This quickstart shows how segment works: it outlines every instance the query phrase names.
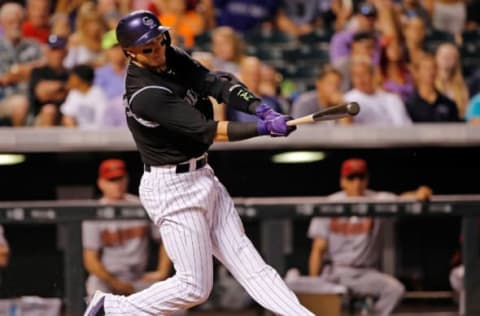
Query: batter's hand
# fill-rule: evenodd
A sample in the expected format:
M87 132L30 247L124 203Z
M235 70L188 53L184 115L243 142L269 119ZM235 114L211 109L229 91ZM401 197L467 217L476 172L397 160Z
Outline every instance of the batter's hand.
M287 136L296 129L296 126L289 126L285 123L293 118L286 115L281 115L273 119L265 121L259 120L257 127L260 135L269 135L272 137L285 137Z
M131 283L122 281L117 279L113 279L109 284L115 294L125 295L129 295L135 292L134 286Z
M272 108L265 104L260 104L256 109L256 115L259 119L267 121L270 120L272 120L280 116L282 116L282 114L275 111Z

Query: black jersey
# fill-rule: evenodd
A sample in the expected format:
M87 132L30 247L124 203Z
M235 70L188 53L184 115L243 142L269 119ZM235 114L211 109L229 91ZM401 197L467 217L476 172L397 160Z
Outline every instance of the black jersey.
M455 102L444 95L437 91L437 98L431 103L421 97L418 91L415 91L409 98L406 103L407 110L413 122L446 122L448 121L453 122L460 121L457 108Z
M209 115L199 110L200 101L210 95L222 102L228 87L223 80L210 75L209 71L191 58L181 49L174 47L168 47L166 53L167 71L159 72L130 63L127 69L125 102L128 126L133 136L144 163L155 166L170 164L176 164L201 155L208 150L216 134L217 124Z

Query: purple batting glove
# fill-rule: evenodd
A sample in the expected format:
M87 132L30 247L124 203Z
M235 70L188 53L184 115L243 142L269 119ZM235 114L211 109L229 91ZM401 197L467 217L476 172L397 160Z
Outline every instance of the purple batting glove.
M258 120L257 123L257 130L259 135L269 135L270 133L270 132L267 127L266 121L260 120Z
M268 121L271 120L275 119L277 117L281 116L282 114L275 111L272 108L265 104L260 104L256 109L256 116L262 120Z
M293 118L292 117L285 115L280 115L272 120L266 121L265 122L266 127L272 137L285 137L295 130L296 130L296 126L289 126L285 123Z

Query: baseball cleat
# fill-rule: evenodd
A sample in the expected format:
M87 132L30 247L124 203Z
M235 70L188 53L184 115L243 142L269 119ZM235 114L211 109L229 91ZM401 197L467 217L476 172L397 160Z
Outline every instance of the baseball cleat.
M106 293L97 290L88 305L86 310L84 314L84 316L105 316L104 306L104 302L106 294Z

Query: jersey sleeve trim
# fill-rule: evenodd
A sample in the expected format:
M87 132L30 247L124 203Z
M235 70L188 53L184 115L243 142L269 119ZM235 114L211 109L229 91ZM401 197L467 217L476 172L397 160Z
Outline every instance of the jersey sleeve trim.
M125 105L127 109L126 114L127 112L127 116L129 116L136 120L138 123L146 127L154 128L160 126L158 125L161 125L156 122L150 121L142 118L137 115L132 111L131 106L130 106L134 98L140 94L142 92L148 89L157 89L165 91L169 93L173 94L173 91L167 87L154 85L149 85L151 86L146 86L140 89L133 94L132 95L128 100Z

